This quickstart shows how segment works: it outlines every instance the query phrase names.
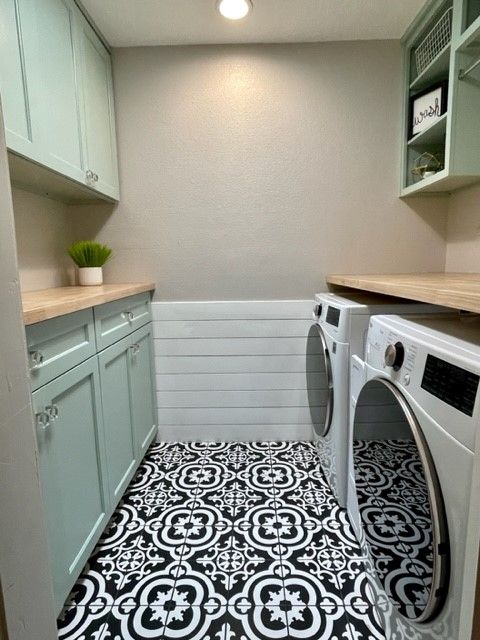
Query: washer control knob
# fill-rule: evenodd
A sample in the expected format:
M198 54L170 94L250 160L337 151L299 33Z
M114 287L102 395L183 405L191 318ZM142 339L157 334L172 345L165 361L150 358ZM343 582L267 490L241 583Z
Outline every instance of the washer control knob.
M316 304L313 310L314 316L318 317L321 315L322 309L322 304Z
M400 342L396 342L398 343L388 345L385 351L385 355L384 357L386 366L392 367L394 371L398 371L401 367L404 361L405 354L404 345Z

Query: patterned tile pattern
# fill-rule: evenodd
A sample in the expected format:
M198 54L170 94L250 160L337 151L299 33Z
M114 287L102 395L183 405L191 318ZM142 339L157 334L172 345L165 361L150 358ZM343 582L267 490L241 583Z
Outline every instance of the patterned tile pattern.
M354 458L357 493L365 536L376 572L387 593L402 614L408 618L415 619L422 613L430 595L433 572L433 535L428 492L422 465L415 442L411 440L355 440L354 445Z
M234 640L295 639L328 640L382 640L384 636L364 560L344 512L337 504L322 474L314 445L304 442L263 442L259 443L166 443L152 446L70 596L58 622L61 640L135 640L148 639Z

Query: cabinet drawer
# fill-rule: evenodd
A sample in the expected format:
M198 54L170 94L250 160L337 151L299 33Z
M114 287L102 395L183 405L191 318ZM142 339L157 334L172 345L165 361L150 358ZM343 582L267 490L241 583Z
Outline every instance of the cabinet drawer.
M26 327L26 335L29 358L32 390L35 390L77 365L96 353L95 334L92 308L84 310L35 324Z
M95 307L94 312L96 341L98 351L102 350L136 330L151 321L150 298L150 294L147 292Z

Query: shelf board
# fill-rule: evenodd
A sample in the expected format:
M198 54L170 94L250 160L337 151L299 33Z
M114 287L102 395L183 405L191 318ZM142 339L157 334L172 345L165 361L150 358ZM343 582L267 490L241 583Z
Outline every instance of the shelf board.
M480 313L480 273L396 273L398 274L342 275L327 275L326 282L331 285L351 288L428 303L442 305L456 309Z
M400 197L403 198L412 196L436 193L447 193L480 181L480 176L468 176L448 175L447 170L443 169L432 176L423 179L401 190Z
M437 145L445 142L446 129L447 117L447 113L445 113L427 129L419 133L406 142L409 147L425 146L432 145Z
M411 92L417 92L427 87L434 82L448 77L450 58L451 45L449 43L426 68L410 83L409 87Z
M469 49L480 48L480 17L478 17L462 34L458 40L455 47L457 51L468 52Z

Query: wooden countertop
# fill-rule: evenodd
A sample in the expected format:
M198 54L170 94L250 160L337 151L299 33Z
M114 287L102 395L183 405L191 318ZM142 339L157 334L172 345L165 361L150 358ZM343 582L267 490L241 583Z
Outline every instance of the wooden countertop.
M53 288L22 293L22 300L24 324L28 325L119 299L147 291L153 291L156 286L152 283L132 283L128 284L108 284L96 286L73 286Z
M429 303L441 305L462 310L480 313L480 273L413 273L411 274L348 275L328 275L326 279L328 284L357 289Z

